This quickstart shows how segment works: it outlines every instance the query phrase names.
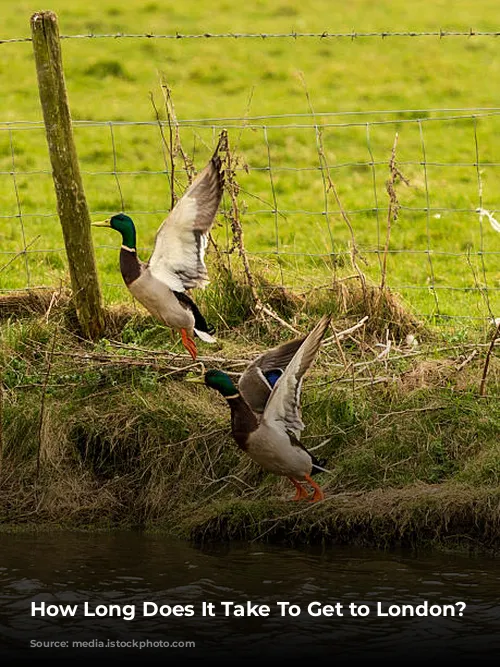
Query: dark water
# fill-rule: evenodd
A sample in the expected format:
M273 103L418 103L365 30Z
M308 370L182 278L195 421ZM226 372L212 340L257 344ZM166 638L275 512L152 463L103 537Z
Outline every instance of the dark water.
M299 550L255 544L235 544L202 550L170 539L133 533L96 535L59 533L34 535L0 535L0 656L9 664L14 658L87 661L101 657L129 662L187 662L210 658L229 663L281 658L299 661L322 659L326 665L347 658L395 658L409 663L413 660L451 658L455 663L477 658L483 663L498 659L500 647L500 560L429 554L387 553L361 549L333 548ZM390 605L422 605L426 600L434 611L447 604L456 616L377 616L377 601L386 614ZM222 601L246 605L247 601L269 607L269 616L225 616ZM194 616L143 616L145 602L193 609ZM32 616L32 605L77 605L75 616ZM123 616L85 617L84 602L93 613L98 605L118 606ZM312 601L331 606L332 616L312 616L307 610ZM288 602L301 608L300 616L282 616L277 602ZM33 642L68 641L69 647L50 648L30 646ZM367 605L368 616L353 616L350 603ZM215 616L202 617L202 602L213 603ZM100 648L96 644L109 640L129 645ZM96 645L81 648L71 644L75 641L89 641ZM175 642L194 642L195 646L171 646ZM151 642L141 650L131 642ZM158 642L171 643L158 648Z

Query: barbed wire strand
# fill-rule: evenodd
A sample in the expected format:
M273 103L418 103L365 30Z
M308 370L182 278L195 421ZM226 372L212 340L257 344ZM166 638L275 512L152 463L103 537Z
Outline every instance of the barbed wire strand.
M228 39L235 40L256 39L260 40L279 39L317 39L321 40L344 39L355 41L359 39L374 38L385 40L391 38L414 38L429 37L443 39L449 37L491 37L495 38L500 36L500 31L481 31L470 28L466 30L445 30L441 29L429 31L365 31L331 32L327 31L319 32L298 32L294 31L273 33L262 32L258 33L228 32L212 33L208 32L198 33L182 33L178 32L166 34L156 34L151 32L141 33L123 33L119 32L98 34L93 33L66 35L60 35L60 40L109 39L151 39L172 40L193 39L198 40ZM12 38L0 39L0 44L9 44L31 42L31 37Z

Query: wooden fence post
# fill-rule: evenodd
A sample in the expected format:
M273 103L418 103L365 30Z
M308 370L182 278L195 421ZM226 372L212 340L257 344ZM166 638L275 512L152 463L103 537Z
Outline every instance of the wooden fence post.
M67 93L65 85L57 18L56 14L50 11L34 13L31 18L31 29L39 91L47 138L57 201L57 208L63 232L70 273L74 303L79 323L85 336L94 339L98 338L104 330L104 319L91 232L91 222L82 182L73 134Z
M1 481L3 469L4 447L4 432L3 428L4 416L4 398L3 375L3 368L0 372L0 481Z

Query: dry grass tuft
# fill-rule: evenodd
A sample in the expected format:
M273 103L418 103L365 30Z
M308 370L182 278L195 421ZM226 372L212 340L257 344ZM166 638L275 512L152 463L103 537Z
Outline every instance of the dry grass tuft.
M41 289L37 290L29 290L10 293L0 295L0 319L6 319L12 316L24 316L43 315L48 316L52 310L68 307L70 300L70 295L67 291L47 289Z
M372 285L361 286L351 281L337 283L332 288L333 297L340 306L340 312L349 317L358 318L368 314L367 333L378 336L388 330L391 336L397 339L403 339L409 334L418 334L421 338L425 330L425 326L409 309L401 300L400 297L387 288L381 290L378 286Z

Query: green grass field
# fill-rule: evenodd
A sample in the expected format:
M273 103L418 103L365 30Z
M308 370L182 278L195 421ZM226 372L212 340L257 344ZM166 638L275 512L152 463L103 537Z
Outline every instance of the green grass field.
M254 266L271 281L304 290L350 274L351 235L331 191L326 193L320 163L316 126L320 126L326 161L344 209L348 212L364 273L377 284L380 280L380 251L385 245L388 199L385 187L394 134L398 133L397 164L410 183L396 186L401 210L391 232L386 280L418 314L443 316L438 320L463 326L500 313L500 236L474 209L500 210L500 110L496 110L500 77L499 40L493 37L447 37L336 39L73 39L62 42L66 79L88 204L95 220L123 208L136 220L141 255L146 259L157 228L171 205L163 148L149 93L165 116L160 84L162 75L171 87L184 147L199 170L213 150L220 127L227 127L232 150L239 159L240 206L246 245ZM256 2L244 7L221 1L207 4L186 0L180 9L179 3L103 0L98 4L54 0L49 7L58 14L61 34L189 34L229 32L260 33L381 31L498 30L498 10L493 0L449 3L440 2L409 3L354 1L348 4L283 2ZM58 221L30 42L0 44L0 83L3 96L0 129L0 291L68 282L63 241ZM119 236L107 230L94 230L97 258L106 303L129 300L118 270ZM1 0L2 17L1 40L30 36L29 18L39 7L30 2L11 3ZM214 237L222 248L231 242L227 224L221 215ZM186 181L180 173L176 193L181 194ZM27 244L30 253L17 255Z

